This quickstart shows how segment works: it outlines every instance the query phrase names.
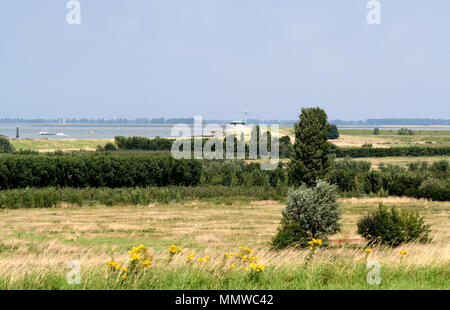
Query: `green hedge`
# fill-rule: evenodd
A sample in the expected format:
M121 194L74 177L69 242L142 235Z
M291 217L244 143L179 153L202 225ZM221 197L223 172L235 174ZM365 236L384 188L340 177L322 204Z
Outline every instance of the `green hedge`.
M53 186L83 188L88 187L134 187L178 185L191 186L197 185L200 180L202 165L198 160L176 160L169 156L158 156L132 155L128 156L99 154L95 155L84 154L72 156L63 155L59 156L33 155L0 155L0 189L7 189L31 187L42 187Z
M450 156L450 147L427 147L413 146L411 147L402 147L380 148L371 148L367 147L353 148L333 148L332 151L338 158L350 157L351 158L379 157L389 157L408 156L412 157L417 156Z

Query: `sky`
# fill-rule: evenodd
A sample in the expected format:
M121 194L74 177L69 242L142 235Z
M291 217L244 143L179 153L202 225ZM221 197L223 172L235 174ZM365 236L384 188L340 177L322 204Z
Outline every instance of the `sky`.
M66 8L67 0L16 0L0 2L0 118L113 118L202 117L206 119L241 119L246 108L250 119L295 120L303 107L318 106L324 108L330 119L355 120L371 118L450 118L450 0L381 0L381 24L368 24L366 18L369 11L364 0L81 0L81 24L68 24L66 18L70 10Z

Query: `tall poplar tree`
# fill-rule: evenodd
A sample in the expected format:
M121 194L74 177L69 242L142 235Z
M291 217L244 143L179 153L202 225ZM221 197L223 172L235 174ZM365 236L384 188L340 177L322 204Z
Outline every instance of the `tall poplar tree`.
M313 108L303 108L299 117L300 121L295 124L295 140L291 154L291 160L288 167L289 171L289 180L291 184L298 186L302 184L309 186L315 186L317 180L323 178L330 166L330 161L329 154L330 148L328 140L327 142L329 127L328 119L325 111L317 107Z

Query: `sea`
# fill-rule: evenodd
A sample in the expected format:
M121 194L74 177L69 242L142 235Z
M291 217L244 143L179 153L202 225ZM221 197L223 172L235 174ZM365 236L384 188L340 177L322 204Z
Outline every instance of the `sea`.
M123 136L127 137L134 136L153 138L158 136L162 138L172 137L172 129L174 125L160 125L150 124L146 125L140 124L54 124L32 123L0 123L0 134L12 138L16 138L16 128L19 128L19 138L44 139L42 138L53 139L109 139L118 136ZM372 129L376 127L385 130L396 130L402 127L417 130L450 130L450 126L347 126L338 126L339 129ZM40 135L40 131L45 131L53 135ZM225 129L225 123L220 125Z

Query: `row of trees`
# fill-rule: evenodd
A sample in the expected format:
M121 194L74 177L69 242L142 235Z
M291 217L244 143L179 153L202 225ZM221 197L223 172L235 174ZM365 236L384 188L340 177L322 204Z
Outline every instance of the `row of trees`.
M117 155L95 155L79 154L75 156L18 155L11 154L0 156L0 189L53 186L82 188L87 187L133 187L179 185L194 186L199 183L202 170L201 162L194 160L176 160L169 156L129 155L125 156Z

